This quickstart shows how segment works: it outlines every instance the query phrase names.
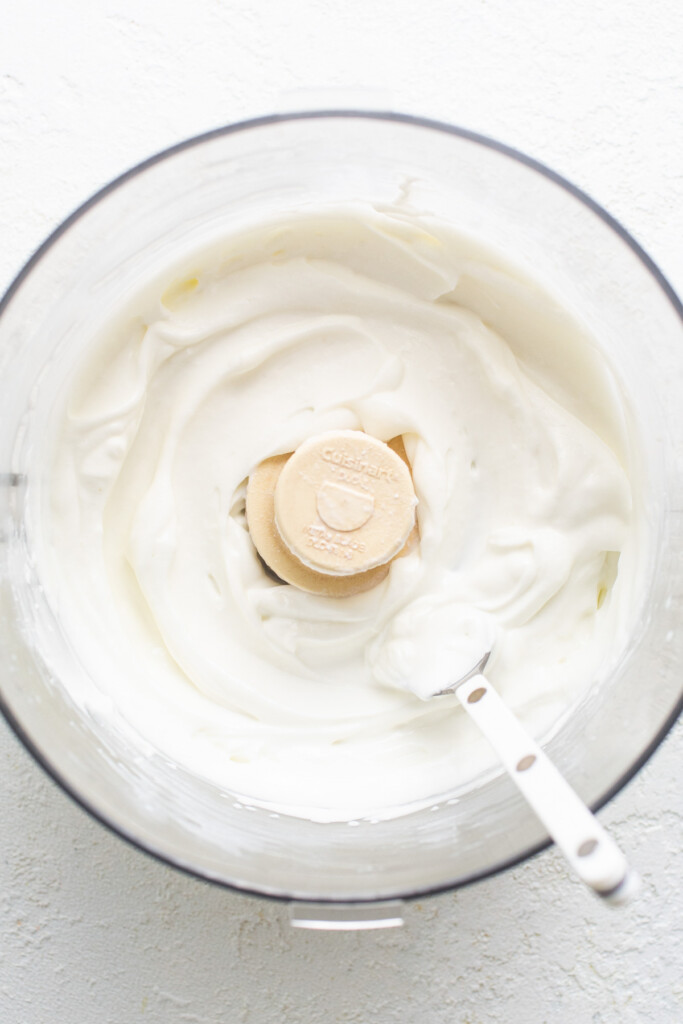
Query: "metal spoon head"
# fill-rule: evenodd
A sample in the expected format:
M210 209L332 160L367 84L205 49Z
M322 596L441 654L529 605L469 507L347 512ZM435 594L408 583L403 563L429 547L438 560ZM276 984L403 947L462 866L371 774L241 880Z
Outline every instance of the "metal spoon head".
M454 694L458 687L475 676L483 674L492 652L488 649L481 658L471 670L448 686L431 695L434 697L450 694Z

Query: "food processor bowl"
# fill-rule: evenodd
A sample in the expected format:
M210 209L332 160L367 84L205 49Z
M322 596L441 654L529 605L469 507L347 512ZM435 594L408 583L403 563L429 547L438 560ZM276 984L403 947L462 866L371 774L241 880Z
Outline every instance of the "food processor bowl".
M162 860L209 880L262 896L347 905L346 921L383 917L357 905L413 897L461 886L511 866L547 845L547 835L506 776L496 771L431 806L382 820L319 824L255 806L187 772L144 745L123 741L95 700L83 711L69 693L89 685L43 589L27 514L41 472L34 450L59 393L89 342L141 283L173 269L180 256L268 218L307 208L368 202L381 207L408 196L412 208L429 213L498 250L550 290L593 334L614 370L639 437L638 492L647 525L647 565L627 648L609 677L587 690L544 740L548 754L587 804L598 809L626 783L653 752L681 710L683 667L683 321L681 304L656 267L629 235L593 201L548 169L499 143L448 125L392 114L333 111L269 117L226 127L173 147L123 175L83 205L58 228L23 269L2 301L0 321L0 699L10 724L44 768L87 810L128 840ZM392 909L383 916L390 923L399 917Z

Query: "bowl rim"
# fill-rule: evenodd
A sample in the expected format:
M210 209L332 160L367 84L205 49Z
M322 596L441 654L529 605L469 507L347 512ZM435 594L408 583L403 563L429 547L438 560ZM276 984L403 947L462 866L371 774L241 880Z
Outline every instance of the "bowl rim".
M431 130L466 140L514 160L559 186L587 207L628 246L657 283L683 324L683 303L658 266L620 222L588 194L548 166L513 147L474 131L439 120L388 110L329 108L270 114L231 123L191 137L162 150L131 167L96 191L61 222L32 254L10 283L0 300L0 318L22 284L42 258L71 226L109 194L146 170L178 153L231 134L299 120L354 119L390 122ZM78 792L36 745L0 692L0 711L18 739L51 779L93 819L143 853L192 877L241 894L288 903L348 906L409 901L446 893L498 875L537 855L553 844L550 838L530 846L515 856L507 858L487 868L441 884L378 897L304 897L245 886L212 876L146 843L112 820ZM683 711L683 689L680 697L650 742L629 767L591 806L593 812L599 811L633 779L661 744Z

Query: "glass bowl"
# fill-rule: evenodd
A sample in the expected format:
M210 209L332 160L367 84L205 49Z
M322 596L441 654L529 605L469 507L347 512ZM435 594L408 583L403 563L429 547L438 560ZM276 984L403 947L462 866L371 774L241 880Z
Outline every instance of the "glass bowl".
M488 139L448 125L389 113L327 111L264 118L226 127L177 145L124 174L83 205L50 236L11 285L0 306L0 699L9 723L43 767L87 810L129 841L171 864L214 882L267 897L350 905L409 898L462 886L515 864L546 846L549 837L506 778L498 772L460 798L385 821L319 824L254 808L165 761L125 747L97 713L80 713L63 685L78 669L44 592L26 524L26 508L36 481L31 448L73 360L136 284L172 265L178 254L295 207L356 202L391 203L409 185L413 204L493 246L539 279L589 327L615 369L643 442L642 500L650 532L651 558L629 647L608 680L585 694L547 739L547 752L584 800L596 810L612 797L650 757L681 710L683 541L683 316L680 302L651 260L621 226L578 189L535 161Z

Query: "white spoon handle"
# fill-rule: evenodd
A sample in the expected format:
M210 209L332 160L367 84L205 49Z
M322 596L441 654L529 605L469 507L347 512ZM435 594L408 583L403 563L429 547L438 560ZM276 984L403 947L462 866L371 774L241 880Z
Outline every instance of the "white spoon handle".
M639 879L615 843L538 745L532 739L483 674L477 675L458 686L455 692L460 702L494 749L508 773L579 877L599 895L615 903L623 903L639 889Z

